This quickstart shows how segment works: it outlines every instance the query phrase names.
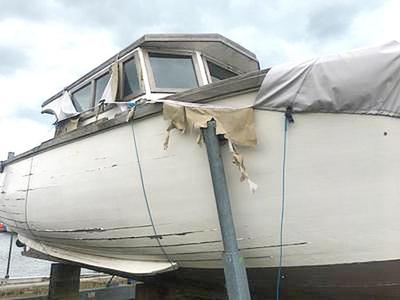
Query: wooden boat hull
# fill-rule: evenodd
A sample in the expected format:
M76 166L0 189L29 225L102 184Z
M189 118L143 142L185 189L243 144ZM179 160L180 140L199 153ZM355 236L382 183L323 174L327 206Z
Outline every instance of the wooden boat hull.
M399 278L400 260L392 260L394 261L373 262L315 266L284 267L282 274L280 299L346 299L350 300L363 299L397 299L400 294L400 283ZM159 275L156 279L166 285L179 286L191 286L195 284L219 291L224 291L224 275L222 269L177 269L179 270ZM252 294L252 299L275 299L277 268L248 268L247 273Z
M221 254L223 249L205 148L196 144L194 135L172 134L169 149L164 151L163 146L167 124L159 114L111 128L46 150L7 165L0 178L2 192L0 196L1 216L11 230L18 232L20 239L29 246L50 256L98 268L108 269L127 274L146 275L175 269L184 270L222 270ZM399 258L400 241L395 238L400 229L399 212L400 127L397 119L377 116L338 114L309 113L294 115L295 123L290 125L287 135L286 197L284 223L283 264L289 268L376 262L385 263ZM284 113L258 110L255 114L258 142L256 149L241 148L251 179L260 186L256 193L252 194L245 183L239 183L239 173L232 164L227 144L222 146L239 246L249 271L273 268L278 265L279 255L280 214L282 202L282 169L284 130ZM249 93L220 101L225 104L252 103L256 93ZM148 266L138 266L137 262L149 262Z

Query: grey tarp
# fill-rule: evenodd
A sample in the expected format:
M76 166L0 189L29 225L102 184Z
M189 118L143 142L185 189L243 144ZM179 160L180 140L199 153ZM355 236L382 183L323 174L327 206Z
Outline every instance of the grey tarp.
M393 116L400 117L400 44L395 41L376 47L351 51L346 53L324 57L304 62L299 64L283 65L271 68L264 80L255 101L255 108L262 109L283 111L288 107L292 107L294 112L315 112L369 114Z

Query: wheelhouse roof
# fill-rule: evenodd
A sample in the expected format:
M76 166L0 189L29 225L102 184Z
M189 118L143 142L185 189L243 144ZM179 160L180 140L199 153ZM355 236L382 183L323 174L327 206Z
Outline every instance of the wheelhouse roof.
M244 72L249 72L259 68L259 64L256 55L247 49L222 35L214 34L148 34L143 36L104 62L48 99L41 105L43 107L62 95L63 90L68 90L82 83L110 65L119 58L124 56L139 47L154 49L177 49L199 51L203 54L217 59L235 61L235 64Z

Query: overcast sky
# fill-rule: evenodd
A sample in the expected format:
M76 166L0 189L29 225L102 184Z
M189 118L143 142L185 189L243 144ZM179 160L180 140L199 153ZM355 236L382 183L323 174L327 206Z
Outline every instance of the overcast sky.
M263 68L289 61L297 61L313 57L377 44L394 39L400 40L400 0L329 0L270 0L249 1L243 0L177 1L157 0L153 1L145 0L0 0L0 91L1 95L0 124L0 160L4 159L8 151L22 152L51 137L53 117L40 114L40 106L43 101L144 34L151 33L220 33L246 47L257 55Z

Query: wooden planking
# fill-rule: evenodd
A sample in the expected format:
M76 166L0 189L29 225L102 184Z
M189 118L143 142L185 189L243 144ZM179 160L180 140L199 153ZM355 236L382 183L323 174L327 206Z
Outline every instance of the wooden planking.
M257 90L261 84L268 70L262 70L241 75L187 91L170 96L168 99L192 102L206 102L230 96L229 95L246 93L250 91ZM36 147L2 163L3 167L21 159L26 158L41 152L46 151L52 148L106 130L108 130L116 126L120 126L126 123L127 111L110 120L102 119L96 122L89 124L45 142ZM139 119L153 115L162 112L162 105L159 103L148 104L138 106L135 114L134 119Z

